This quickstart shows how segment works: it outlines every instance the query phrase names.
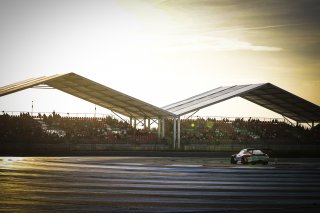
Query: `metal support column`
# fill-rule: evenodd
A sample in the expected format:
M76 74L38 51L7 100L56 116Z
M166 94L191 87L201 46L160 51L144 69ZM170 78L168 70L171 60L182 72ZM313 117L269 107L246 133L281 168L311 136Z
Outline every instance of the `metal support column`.
M148 118L148 130L150 130L151 129L150 124L150 118Z
M173 118L173 148L175 151L176 147L176 137L177 133L176 132L176 118Z
M165 121L163 118L161 121L161 138L164 138L165 136Z
M158 122L158 138L161 139L161 121L159 117Z
M178 146L178 150L180 150L180 116L178 117L177 130L177 138Z
M144 126L145 131L147 129L146 118L144 118L143 124Z

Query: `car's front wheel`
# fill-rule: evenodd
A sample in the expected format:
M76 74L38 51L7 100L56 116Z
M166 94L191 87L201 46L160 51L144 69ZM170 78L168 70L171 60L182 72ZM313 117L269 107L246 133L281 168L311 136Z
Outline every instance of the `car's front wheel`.
M236 159L232 156L231 155L230 163L233 164L237 164L237 160L234 160Z

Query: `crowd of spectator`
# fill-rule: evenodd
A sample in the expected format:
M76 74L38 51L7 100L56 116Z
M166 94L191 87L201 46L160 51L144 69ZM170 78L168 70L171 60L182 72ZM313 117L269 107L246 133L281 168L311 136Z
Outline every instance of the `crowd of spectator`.
M157 142L158 138L155 130L141 129L135 129L126 122L113 118L109 116L101 118L85 117L63 117L53 112L53 113L47 116L46 114L34 116L32 116L28 113L23 113L18 116L11 116L7 114L0 115L0 141L7 142L30 142L63 143L67 142L74 143L129 143L127 142L140 143Z
M194 119L189 119L181 120L181 142L185 144L196 143L213 143L217 144L222 143L249 143L253 142L284 143L320 143L320 131L319 124L311 128L307 128L301 125L294 125L287 122L279 121L275 119L268 121L261 121L258 119L247 119L249 120L239 119L229 120L227 119L217 120L213 118L203 119L205 118L198 118ZM167 126L167 130L172 134L172 125Z
M13 116L3 113L0 117L0 141L2 142L65 143L152 143L159 142L156 129L135 129L127 122L108 116L101 118L63 117L53 112L51 115L42 115L32 116L28 113L23 113L18 116ZM218 120L211 118L198 118L196 119L187 119L181 120L181 144L188 144L198 143L207 144L234 143L252 143L256 142L281 143L320 143L320 129L319 124L312 128L306 128L300 125L296 126L276 120L266 121L261 121L258 119L252 119L246 120L242 119L228 120L229 119ZM173 122L169 120L166 123L166 131L167 140L160 141L171 141L173 132Z
M23 141L27 142L42 138L45 135L41 129L41 125L35 120L27 113L25 114L20 114L20 116L11 116L7 114L0 115L0 140L1 142L12 141L19 142L23 140Z

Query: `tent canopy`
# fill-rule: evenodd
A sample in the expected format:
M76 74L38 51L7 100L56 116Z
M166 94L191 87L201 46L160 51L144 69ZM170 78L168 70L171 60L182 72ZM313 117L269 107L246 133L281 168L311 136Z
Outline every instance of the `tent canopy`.
M55 88L64 92L85 100L110 110L114 112L119 113L128 117L141 118L161 118L174 116L172 113L137 99L117 91L81 76L74 73L69 73L67 74L60 74L47 77L45 76L37 78L33 78L23 81L5 86L0 88L0 97L6 95L19 91L41 85L46 85Z
M198 110L235 97L240 97L252 102L286 117L301 123L320 122L320 107L293 94L269 83L265 83L263 84L254 84L220 87L175 103L162 107L166 110L179 116Z
M26 89L42 85L46 85L57 89L100 106L129 117L140 118L163 118L180 116L218 103L236 97L240 97L280 114L286 117L301 123L320 122L320 107L289 92L269 83L241 85L220 87L172 104L166 106L162 108L157 107L127 95L88 79L74 73L68 73L29 79L2 87L0 87L0 97L6 95Z

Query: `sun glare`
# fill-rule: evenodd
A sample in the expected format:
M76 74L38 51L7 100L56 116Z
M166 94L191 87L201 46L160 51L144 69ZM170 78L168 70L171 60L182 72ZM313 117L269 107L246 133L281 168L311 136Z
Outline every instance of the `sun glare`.
M0 166L2 161L4 165L10 165L16 162L24 160L24 158L22 157L0 157Z
M315 54L307 54L310 47L310 53L316 53L316 34L303 24L281 22L287 21L287 16L275 16L278 20L274 20L266 13L261 13L260 3L251 8L241 7L247 4L238 2L229 7L230 2L218 4L214 1L184 1L173 1L111 0L109 1L99 1L93 4L88 1L81 1L76 4L62 1L58 4L52 2L30 9L33 13L23 8L23 4L11 5L18 10L11 11L10 6L4 7L9 11L2 20L6 23L3 30L5 42L3 48L9 50L3 57L2 70L8 70L0 80L2 86L28 78L53 75L59 73L75 72L92 80L154 105L160 107L220 86L228 86L269 82L318 104L319 100L319 64ZM30 102L34 101L36 111L43 112L57 110L67 112L91 112L96 108L90 104L65 104L70 97L57 95L50 97L49 101L44 100L49 92L30 93L31 89L26 92L4 97L0 105L2 111L30 111ZM272 4L264 3L267 8L277 10ZM299 27L304 35L310 33L310 36L302 36L296 31ZM301 53L306 53L306 59L302 57ZM21 15L15 12L21 10ZM237 108L243 108L239 103ZM236 111L235 116L241 116Z

